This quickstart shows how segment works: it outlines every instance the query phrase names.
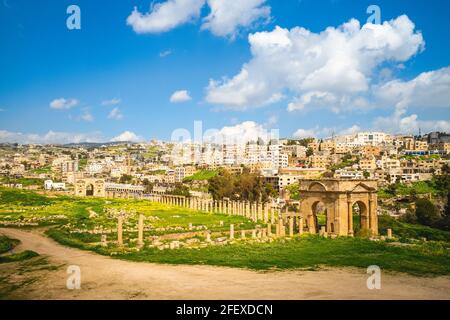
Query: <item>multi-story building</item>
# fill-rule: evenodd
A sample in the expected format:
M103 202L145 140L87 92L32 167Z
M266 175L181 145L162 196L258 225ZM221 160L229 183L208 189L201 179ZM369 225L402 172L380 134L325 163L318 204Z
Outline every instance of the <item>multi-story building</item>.
M369 158L361 159L359 162L359 166L361 170L366 171L371 171L376 169L377 167L376 161L375 157L371 157Z

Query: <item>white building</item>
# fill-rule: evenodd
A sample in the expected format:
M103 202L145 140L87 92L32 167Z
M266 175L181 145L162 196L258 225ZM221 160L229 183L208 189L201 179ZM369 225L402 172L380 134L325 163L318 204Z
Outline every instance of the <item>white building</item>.
M51 180L46 180L44 183L44 189L47 190L57 190L62 191L66 189L65 183L62 182L58 183L54 182Z

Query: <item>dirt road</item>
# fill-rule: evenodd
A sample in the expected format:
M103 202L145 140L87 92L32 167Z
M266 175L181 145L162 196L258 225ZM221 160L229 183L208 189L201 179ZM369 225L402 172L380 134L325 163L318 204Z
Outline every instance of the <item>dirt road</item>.
M382 290L368 290L366 285L367 277L365 270L349 268L341 269L330 269L318 271L289 271L264 273L239 269L204 266L174 266L116 260L93 253L65 247L38 233L12 229L0 229L0 233L23 241L18 250L33 250L46 257L50 264L61 266L55 270L39 270L27 273L30 277L34 275L37 280L17 289L10 298L41 299L198 299L343 299L450 299L450 277L426 278L418 278L402 274L382 273ZM69 265L79 266L81 270L81 290L70 290L66 288L67 275L66 270ZM7 278L9 282L24 276L13 273L18 264L0 264L0 282Z

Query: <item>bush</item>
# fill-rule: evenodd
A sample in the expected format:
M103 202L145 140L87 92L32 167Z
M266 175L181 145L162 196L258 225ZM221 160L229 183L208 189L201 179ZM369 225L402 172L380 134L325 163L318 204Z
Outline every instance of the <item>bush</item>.
M33 251L24 251L19 253L5 256L0 256L0 263L8 263L26 260L39 256L39 254Z
M438 210L431 201L424 199L418 199L420 200L416 200L415 204L416 206L416 210L415 214L417 219L417 222L423 225L429 226L433 226L437 223L440 218L440 214L439 214Z

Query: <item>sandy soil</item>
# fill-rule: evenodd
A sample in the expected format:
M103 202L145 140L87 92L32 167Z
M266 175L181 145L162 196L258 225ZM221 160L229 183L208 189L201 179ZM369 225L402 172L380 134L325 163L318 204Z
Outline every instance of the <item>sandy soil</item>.
M170 299L229 299L233 300L246 299L389 299L450 299L450 277L426 278L414 277L403 274L389 273L382 274L382 290L368 290L366 285L367 277L365 270L349 268L308 271L259 272L230 268L203 266L175 266L130 262L113 259L93 253L65 247L38 233L11 229L0 229L0 233L21 240L22 244L16 250L33 250L46 257L50 265L59 266L57 270L40 270L25 272L16 272L21 269L18 263L0 264L0 287L7 282L21 281L26 284L10 293L6 298L37 299ZM66 270L69 265L78 265L81 269L81 290L70 290L66 288L67 275ZM27 282L27 277L35 280Z

